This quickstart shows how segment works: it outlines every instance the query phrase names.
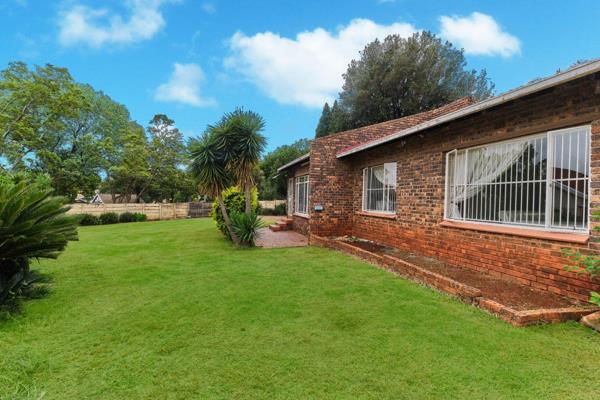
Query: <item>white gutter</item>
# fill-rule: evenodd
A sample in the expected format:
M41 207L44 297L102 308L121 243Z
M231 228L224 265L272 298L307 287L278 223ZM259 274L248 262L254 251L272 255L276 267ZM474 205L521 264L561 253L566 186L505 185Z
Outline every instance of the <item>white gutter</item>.
M310 155L310 153L308 153L304 155L295 159L292 161L278 168L277 171L280 172L292 166L308 159L309 159Z
M517 88L495 97L482 101L412 127L378 139L364 143L360 145L337 154L337 158L342 158L407 136L466 116L470 115L537 92L595 73L600 71L600 59L592 61L524 86Z

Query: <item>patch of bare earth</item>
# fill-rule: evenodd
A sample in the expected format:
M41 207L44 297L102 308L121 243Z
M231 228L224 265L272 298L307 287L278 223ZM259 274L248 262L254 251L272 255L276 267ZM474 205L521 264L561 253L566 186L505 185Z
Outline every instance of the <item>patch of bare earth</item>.
M432 258L417 255L368 241L346 238L341 240L366 251L381 255L389 255L403 260L419 267L481 290L483 297L490 299L519 311L539 309L545 309L569 307L582 305L574 300L551 293L540 291L507 279L499 278L483 272L461 267L453 266Z

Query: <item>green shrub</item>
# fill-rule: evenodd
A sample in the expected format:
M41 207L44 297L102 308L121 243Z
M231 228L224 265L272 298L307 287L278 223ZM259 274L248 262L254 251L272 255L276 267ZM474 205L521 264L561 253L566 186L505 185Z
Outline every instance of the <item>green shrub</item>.
M259 208L258 213L263 216L271 216L276 215L275 213L275 209L271 208L261 208L263 207Z
M240 239L242 245L254 246L256 237L258 236L258 230L267 226L267 225L255 212L247 213L242 213L234 212L231 214L232 226L233 230Z
M83 226L100 225L101 223L99 217L91 214L81 214L78 216L79 224Z
M65 199L51 196L52 191L27 182L22 182L15 184L4 180L0 184L0 303L11 297L18 296L24 288L30 285L36 279L30 270L30 259L56 258L65 248L69 240L77 240L77 230L78 218L74 216L67 216L66 212L69 208L65 206Z
M143 222L147 221L147 215L143 213L139 213L135 212L137 213L133 213L133 216L134 222Z
M119 222L122 223L128 223L137 221L135 219L135 218L134 214L130 212L124 212L119 215Z
M574 250L570 248L563 248L562 250L564 255L568 258L570 263L564 266L566 270L575 272L579 274L588 274L593 278L600 276L600 257L596 254L584 254L579 250ZM591 291L589 302L594 304L600 307L600 293ZM592 219L595 221L600 221L600 210L592 210ZM600 232L600 226L594 226L594 232Z
M277 204L274 209L274 215L287 215L287 208L285 203L280 203L282 204Z
M105 212L107 213L102 213L100 216L100 220L102 224L114 224L119 222L119 217L117 213L111 212Z
M243 213L245 210L245 199L243 191L236 187L231 187L222 192L222 194L224 203L230 217L234 213ZM217 200L213 201L213 207L212 214L213 218L216 222L219 229L229 240L230 236L226 226ZM252 200L251 198L253 212L258 211L258 193L256 189L253 189L251 193Z

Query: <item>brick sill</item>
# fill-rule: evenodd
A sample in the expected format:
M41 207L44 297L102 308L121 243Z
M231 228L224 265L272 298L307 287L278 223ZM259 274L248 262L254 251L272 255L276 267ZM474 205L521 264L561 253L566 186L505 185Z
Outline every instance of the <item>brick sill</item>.
M445 220L439 224L440 226L445 227L479 231L484 232L504 234L531 238L582 244L588 243L589 238L589 234L583 233L559 232L554 232L523 228L515 227L497 226L468 222L462 222Z
M292 215L298 217L305 219L309 219L309 215L305 214L295 213Z
M367 217L371 217L387 219L393 219L393 220L397 219L397 214L380 213L361 211L355 213L358 215Z

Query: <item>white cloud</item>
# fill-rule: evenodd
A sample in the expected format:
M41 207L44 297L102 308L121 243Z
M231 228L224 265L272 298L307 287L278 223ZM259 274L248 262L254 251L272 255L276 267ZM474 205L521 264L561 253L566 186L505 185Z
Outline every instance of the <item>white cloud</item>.
M321 107L325 101L331 101L340 90L343 82L342 76L351 60L356 58L365 45L377 38L381 39L391 34L398 34L406 38L417 30L411 25L404 23L396 23L389 25L380 25L368 19L354 19L346 26L341 27L332 33L321 28L298 33L295 38L286 38L271 32L258 33L250 37L238 31L228 42L232 54L225 60L225 65L240 72L270 97L281 103L288 104L299 104L310 107Z
M72 5L69 9L65 9L60 13L59 26L59 42L64 46L71 46L79 44L87 45L94 48L98 48L104 45L122 45L150 39L166 25L160 8L163 4L177 2L177 0L126 0L123 5L131 12L127 19L105 8L93 8L79 4Z
M159 101L179 103L198 107L209 106L216 104L215 100L211 98L206 98L202 97L200 89L201 84L205 79L202 69L196 63L185 64L175 63L173 72L167 83L162 84L155 90L154 99Z
M470 16L465 17L451 16L444 16L440 17L441 29L441 36L454 44L458 47L462 47L467 54L478 55L489 55L487 56L499 55L503 57L508 57L520 53L520 42L518 38L502 30L498 24L491 16L477 12L473 12Z

